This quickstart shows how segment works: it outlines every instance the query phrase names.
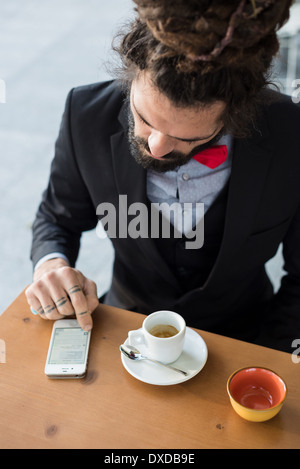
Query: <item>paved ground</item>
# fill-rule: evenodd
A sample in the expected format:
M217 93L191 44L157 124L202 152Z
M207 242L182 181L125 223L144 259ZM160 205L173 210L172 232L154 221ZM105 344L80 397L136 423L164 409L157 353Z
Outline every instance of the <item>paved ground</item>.
M129 0L114 0L110 3L103 0L10 0L0 2L0 78L6 82L6 104L0 103L0 168L0 314L24 287L31 282L32 270L29 255L31 240L31 227L41 194L47 183L49 167L67 93L72 87L109 78L103 63L109 56L111 40L118 27L132 14L133 3ZM99 293L105 292L110 282L113 250L109 240L100 240L94 231L83 235L81 252L77 266L97 282ZM269 267L277 286L281 273L281 258L279 254Z
M10 0L0 2L0 77L6 84L6 104L0 103L0 168L0 314L21 290L32 281L32 269L29 257L31 239L31 226L41 194L47 183L49 167L67 93L72 87L111 78L106 71L105 63L110 57L111 40L118 28L132 13L133 2L129 0L114 0L110 3L103 0ZM99 239L94 231L83 236L82 249L78 264L86 274L97 281L100 293L106 289L110 282L113 251L109 241Z

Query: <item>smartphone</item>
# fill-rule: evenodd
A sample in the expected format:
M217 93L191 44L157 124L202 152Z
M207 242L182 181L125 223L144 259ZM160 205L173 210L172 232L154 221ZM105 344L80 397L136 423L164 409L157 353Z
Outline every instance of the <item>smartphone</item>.
M45 374L50 378L84 378L87 368L88 355L91 331L84 331L80 326L76 319L62 319L54 322L47 357L45 368Z

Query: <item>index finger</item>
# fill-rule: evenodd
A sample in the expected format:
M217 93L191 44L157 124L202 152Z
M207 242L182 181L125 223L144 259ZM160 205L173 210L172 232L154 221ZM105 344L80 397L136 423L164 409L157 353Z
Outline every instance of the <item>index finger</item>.
M86 331L90 331L93 327L93 323L91 313L88 308L87 300L80 285L77 279L77 283L73 282L73 285L69 284L66 289L68 293L70 300L72 304L79 324L82 329Z

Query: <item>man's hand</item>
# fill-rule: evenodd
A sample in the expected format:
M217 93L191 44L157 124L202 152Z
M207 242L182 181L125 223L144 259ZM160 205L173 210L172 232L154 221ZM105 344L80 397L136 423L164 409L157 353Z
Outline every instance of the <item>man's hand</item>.
M93 324L91 314L99 304L95 282L88 279L78 270L70 267L64 259L56 258L45 262L35 271L33 283L28 287L25 293L29 304L41 317L45 319L55 320L75 315L82 329L87 330L92 329Z

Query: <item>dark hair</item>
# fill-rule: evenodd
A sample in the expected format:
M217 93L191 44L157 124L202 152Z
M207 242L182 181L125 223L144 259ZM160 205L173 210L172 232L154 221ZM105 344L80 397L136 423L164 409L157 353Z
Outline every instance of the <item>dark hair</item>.
M226 109L222 117L226 130L236 137L245 137L254 123L261 99L261 91L272 83L270 79L272 61L279 49L279 45L276 32L289 17L289 10L292 0L229 0L225 2L221 0L134 0L137 5L137 17L130 25L129 30L121 35L119 44L115 47L121 58L122 64L120 80L129 87L134 78L141 71L149 72L154 86L167 97L177 107L209 106L218 100L226 102Z

